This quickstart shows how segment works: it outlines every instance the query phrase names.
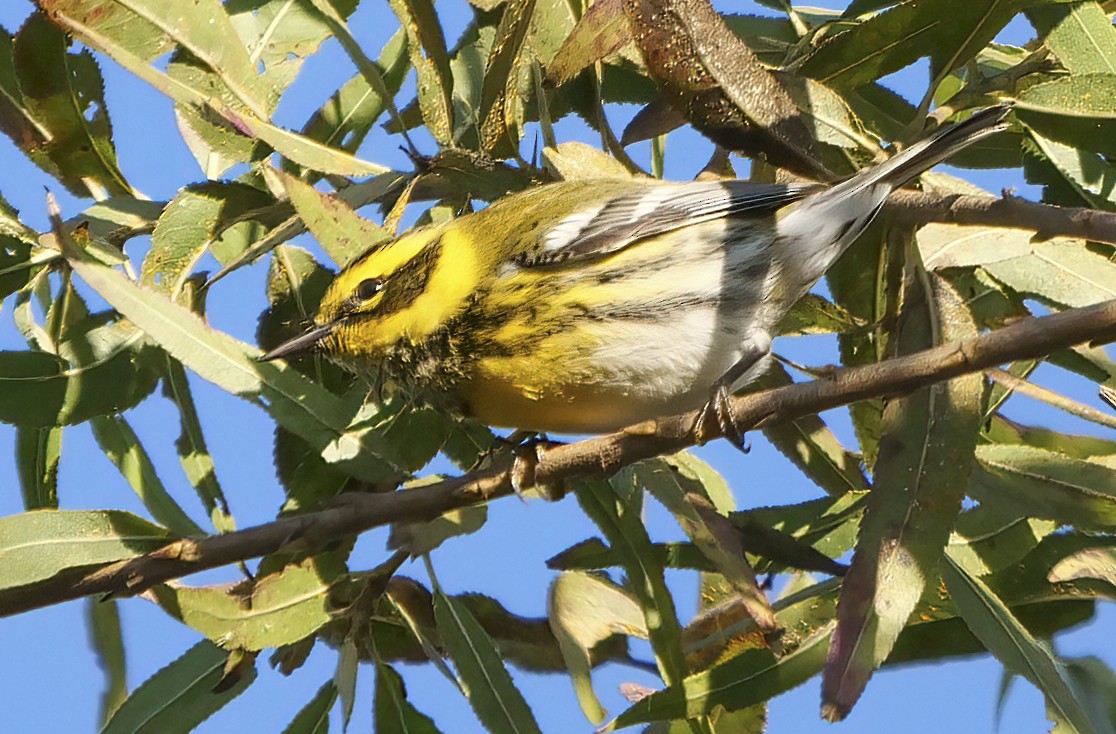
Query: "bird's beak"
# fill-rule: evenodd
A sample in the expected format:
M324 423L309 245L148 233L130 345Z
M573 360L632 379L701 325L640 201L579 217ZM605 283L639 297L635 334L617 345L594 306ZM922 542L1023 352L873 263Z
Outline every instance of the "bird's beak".
M312 348L320 341L329 335L336 329L340 322L336 321L320 326L315 326L302 334L286 341L259 357L259 361L264 362L286 357L303 352Z

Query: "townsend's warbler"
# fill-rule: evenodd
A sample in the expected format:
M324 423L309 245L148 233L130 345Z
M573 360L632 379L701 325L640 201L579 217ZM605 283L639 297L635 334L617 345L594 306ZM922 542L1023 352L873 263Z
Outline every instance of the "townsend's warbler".
M565 433L596 433L705 406L701 422L716 418L728 438L740 440L725 411L729 390L755 376L781 319L868 225L892 191L969 144L1003 128L1005 107L987 108L833 187L811 184L774 185L742 181L671 183L641 179L574 180L546 185L501 199L483 210L407 234L362 256L338 275L323 298L312 329L269 352L263 359L281 358L315 346L358 372L384 375L426 403L478 418L489 425Z

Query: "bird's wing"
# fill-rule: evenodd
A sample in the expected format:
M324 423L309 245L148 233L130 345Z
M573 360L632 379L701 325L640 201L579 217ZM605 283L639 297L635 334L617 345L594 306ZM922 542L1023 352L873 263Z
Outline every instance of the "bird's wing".
M742 181L655 185L615 197L567 216L546 233L539 248L523 256L518 264L525 266L538 266L564 262L574 258L604 255L618 251L639 240L673 230L722 217L773 212L822 188L814 184L764 184Z

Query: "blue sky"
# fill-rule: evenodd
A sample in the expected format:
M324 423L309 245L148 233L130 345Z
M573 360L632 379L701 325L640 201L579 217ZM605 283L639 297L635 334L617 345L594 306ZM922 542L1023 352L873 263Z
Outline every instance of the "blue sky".
M0 706L9 732L78 732L94 730L103 680L87 644L85 602L74 602L0 621ZM905 732L991 731L1002 668L987 655L956 662L884 671L877 675L848 721L835 727L818 719L819 686L816 680L775 700L769 709L769 732L866 732L886 730L902 720ZM495 596L516 614L543 616L551 573L544 559L597 532L570 499L554 504L509 500L495 503L482 533L449 542L432 557L447 592L477 591ZM272 470L272 424L259 410L195 378L193 384L218 474L240 527L272 520L284 497ZM103 61L107 101L113 119L121 168L138 189L153 199L170 199L178 188L203 176L177 133L170 102L108 61ZM260 662L260 678L249 691L200 728L199 732L280 731L333 671L335 654L319 646L304 668L285 679ZM756 433L751 454L746 457L719 443L698 450L727 477L741 507L806 500L822 494ZM97 447L88 428L79 425L65 430L60 483L60 503L67 508L119 508L145 513L130 489ZM143 600L127 600L120 605L128 654L128 681L132 688L187 649L199 636ZM127 415L152 455L163 481L199 523L206 519L178 466L172 445L178 430L174 408L157 394ZM46 228L44 186L56 192L68 217L90 204L69 197L5 138L0 141L0 189L34 228ZM278 122L296 130L329 93L350 77L354 68L333 41L311 60L278 109ZM258 314L264 307L262 265L235 272L210 293L209 310L212 325L251 342ZM446 732L480 731L467 703L430 666L409 666L403 671L412 701ZM589 732L566 677L513 672L546 732ZM1101 605L1097 623L1058 636L1057 650L1067 656L1095 654L1116 665L1116 617L1110 605ZM1046 732L1041 696L1026 683L1017 683L1003 712L1002 732ZM710 145L690 131L671 135L667 148L667 177L690 179L707 157ZM374 56L397 23L383 2L366 0L351 22L357 37ZM14 461L14 429L3 425L0 429L0 516L21 511ZM653 676L618 666L606 666L595 674L598 692L613 715L626 707L616 687L627 680L656 686ZM1019 398L1009 405L1009 415L1068 431L1100 433L1091 425ZM838 361L832 338L814 337L776 342L776 350L804 363L826 364ZM407 164L393 139L373 134L360 152L368 159L402 168ZM1090 384L1044 367L1038 380L1097 406ZM370 731L373 671L361 671L352 731ZM696 577L672 571L669 577L683 621L696 609ZM353 565L371 567L384 558L385 531L373 531L360 538ZM1015 172L961 172L991 191L1014 185L1029 197L1035 195ZM899 91L917 100L926 82L926 68L918 65L895 75L889 82ZM652 502L646 518L655 539L681 539L681 533L668 514ZM13 32L33 7L24 0L6 0L0 4L0 23ZM442 0L438 5L453 38L465 18L465 0ZM7 313L0 312L0 349L25 348ZM575 122L558 126L559 139L597 142L594 134ZM826 415L844 441L853 444L846 411ZM1001 39L1017 43L1031 36L1029 26L1016 20ZM620 129L636 108L610 111L614 128ZM138 263L147 244L138 240L128 244L128 254ZM194 583L228 580L229 574L216 572L191 579ZM425 579L419 563L410 563L400 572ZM648 160L647 144L631 149L637 160ZM651 659L649 648L636 643L635 655ZM735 12L765 12L747 2Z

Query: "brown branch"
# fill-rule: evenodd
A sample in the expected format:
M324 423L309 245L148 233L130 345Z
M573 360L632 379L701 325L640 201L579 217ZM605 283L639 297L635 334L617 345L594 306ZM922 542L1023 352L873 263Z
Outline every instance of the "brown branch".
M94 594L126 595L174 578L280 551L312 550L333 541L390 523L429 520L447 511L504 496L513 492L507 470L492 468L420 488L387 494L345 495L345 501L330 508L222 535L175 541L158 550L90 572L74 570L31 585L0 591L0 617ZM1086 341L1101 343L1116 340L1116 299L1095 306L1072 309L1051 316L1023 319L996 331L877 364L837 370L831 378L789 385L735 398L732 407L738 425L750 428L791 420L872 397L901 395L937 382L1018 360L1033 359ZM680 450L697 443L693 428L698 413L694 412L634 426L620 432L554 448L541 456L535 475L539 484L548 485L579 478L608 476L624 466L650 457Z
M897 220L908 225L919 226L933 222L963 225L980 225L1005 228L1016 228L1034 230L1040 238L1065 236L1116 245L1116 214L1091 209L1048 205L1012 196L997 197L954 194L942 195L906 190L893 192L889 200L887 210Z

